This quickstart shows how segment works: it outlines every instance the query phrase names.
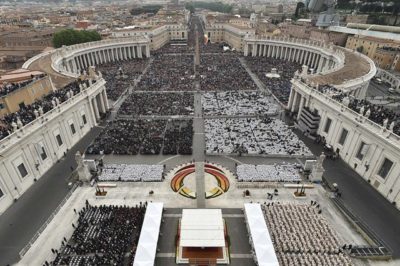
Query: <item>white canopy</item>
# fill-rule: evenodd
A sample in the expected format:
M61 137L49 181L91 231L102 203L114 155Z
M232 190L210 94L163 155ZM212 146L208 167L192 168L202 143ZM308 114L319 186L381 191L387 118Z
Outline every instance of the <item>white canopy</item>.
M182 217L180 227L180 247L225 247L224 225L222 217L222 213L220 209L183 209L182 213Z
M154 265L159 234L162 217L163 203L148 203L145 215L135 256L133 266L150 266Z
M244 204L245 210L246 219L252 240L257 260L259 266L279 266L278 260L271 239L265 220L260 204Z

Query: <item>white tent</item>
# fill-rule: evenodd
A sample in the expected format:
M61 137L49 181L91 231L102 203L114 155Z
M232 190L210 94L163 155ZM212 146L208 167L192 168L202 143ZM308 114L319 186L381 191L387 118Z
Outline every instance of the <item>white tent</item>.
M273 245L265 220L260 204L245 204L245 213L249 231L253 243L253 247L255 251L257 261L259 266L279 266L279 265Z
M159 234L162 217L163 203L148 203L145 215L135 256L133 266L150 266L154 265Z
M221 209L182 209L182 217L180 227L180 247L225 247L224 223L223 221Z

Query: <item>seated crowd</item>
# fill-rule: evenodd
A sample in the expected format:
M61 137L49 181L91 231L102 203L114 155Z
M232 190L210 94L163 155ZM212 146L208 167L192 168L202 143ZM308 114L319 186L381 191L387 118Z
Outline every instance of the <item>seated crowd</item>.
M146 72L142 77L138 85L139 90L148 91L192 91L193 89L194 76L193 63L193 55L164 55L158 54L153 57L154 59L148 70Z
M286 61L282 59L277 59L269 57L254 57L248 56L246 59L247 64L253 73L257 75L258 77L265 85L283 104L287 104L289 99L291 88L291 79L293 78L296 71L301 71L301 65L295 62ZM277 72L280 76L279 78L267 77L266 74L270 72L274 68L276 68Z
M100 71L106 81L106 87L108 98L114 101L116 101L129 87L134 85L134 81L141 75L145 68L148 62L148 59L138 59L140 58L127 61L123 61L106 63L101 65L97 66L97 71Z
M0 97L6 96L8 94L13 92L30 84L46 76L46 74L41 74L39 75L31 75L31 77L30 79L25 81L19 82L6 83L0 84Z
M272 165L258 165L242 164L237 166L236 170L238 181L247 182L260 182L258 181L266 182L296 182L301 181L299 170L297 165L288 163L280 165L276 164Z
M132 265L134 259L142 225L144 219L146 208L146 204L141 204L135 207L121 206L90 206L87 201L85 206L82 210L78 212L79 217L77 225L73 224L74 230L72 237L68 240L64 237L59 250L52 249L51 252L57 256L52 263L45 262L44 266L51 265L128 265Z
M122 104L120 108L118 113L119 115L140 116L161 116L184 115L193 115L194 102L194 95L190 93L174 93L152 92L137 92L129 95Z
M19 129L33 121L40 116L46 113L75 95L79 93L90 85L89 81L85 81L75 81L67 85L63 88L54 91L46 95L42 98L36 101L30 105L20 107L19 111L4 116L0 118L0 140L6 137L16 130ZM90 82L95 82L94 80Z
M164 169L164 165L153 165L131 164L108 164L101 168L101 173L98 178L99 181L116 181L137 182L141 181L145 182L154 181L162 181Z
M255 90L257 87L245 68L241 64L238 55L234 53L221 54L201 55L199 72L200 76L200 86L203 91L212 91L219 90L223 91L232 90Z
M91 154L110 154L125 155L148 154L159 154L164 149L169 152L163 154L192 154L192 143L193 135L192 120L125 120L120 119L109 123L106 127L88 148L86 153Z
M271 98L266 96L259 91L228 91L226 92L214 92L204 93L202 96L202 102L203 114L207 116L228 116L253 115L251 116L260 115L272 115L276 114L278 110L278 106L272 102Z
M320 210L319 205L315 202L308 204L286 203L282 204L275 202L264 204L263 209L265 217L271 237L280 265L302 265L306 266L315 265L330 265L334 266L339 265L352 265L351 261L347 254L343 253L341 244L335 232L321 214L322 210Z
M289 128L283 121L276 119L266 117L261 119L257 118L221 119L205 119L205 126L206 148L206 154L229 154L233 153L240 154L254 154L281 155L312 156L311 152L307 147Z

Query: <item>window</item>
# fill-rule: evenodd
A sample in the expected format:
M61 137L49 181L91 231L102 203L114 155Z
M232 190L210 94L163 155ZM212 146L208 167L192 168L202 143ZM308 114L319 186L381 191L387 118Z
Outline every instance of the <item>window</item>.
M366 153L367 149L367 145L363 142L362 141L360 145L357 153L356 156L357 159L362 160L364 157Z
M386 158L385 159L379 171L378 170L378 175L384 179L386 178L393 165L393 162Z
M329 118L327 118L327 119L324 130L325 133L328 133L331 125L332 120Z
M87 123L87 120L85 114L82 114L82 120L84 125L88 124Z
M43 145L41 145L39 151L41 159L44 160L48 157L47 156L45 149Z
M56 134L56 139L59 146L63 145L63 142L61 137L59 133L57 136Z
M71 125L70 123L70 126L72 134L73 136L76 132L73 122Z
M348 130L347 130L343 128L341 134L340 138L339 139L339 144L342 145L345 143L348 133Z
M25 168L24 163L22 163L18 165L17 168L18 169L21 176L23 178L28 175L27 169Z

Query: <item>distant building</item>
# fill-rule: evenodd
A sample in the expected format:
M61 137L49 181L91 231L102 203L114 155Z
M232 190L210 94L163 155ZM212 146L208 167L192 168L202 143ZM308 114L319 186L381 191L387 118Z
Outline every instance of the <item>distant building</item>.
M334 32L327 30L316 29L312 29L310 32L310 38L311 40L320 41L327 43L331 43L340 46L345 46L348 36L348 34L344 33Z
M0 46L6 47L27 46L34 46L45 47L52 46L52 40L53 36L56 31L56 29L35 30L31 29L32 30L28 30L8 31L0 33Z
M376 65L380 68L387 70L393 70L400 71L400 47L381 47L377 48L374 56L373 59Z
M381 47L400 47L400 43L392 40L377 38L367 36L355 35L353 36L349 36L346 43L346 48L353 49L351 50L356 50L366 55L370 58L374 60L374 57L377 49Z

